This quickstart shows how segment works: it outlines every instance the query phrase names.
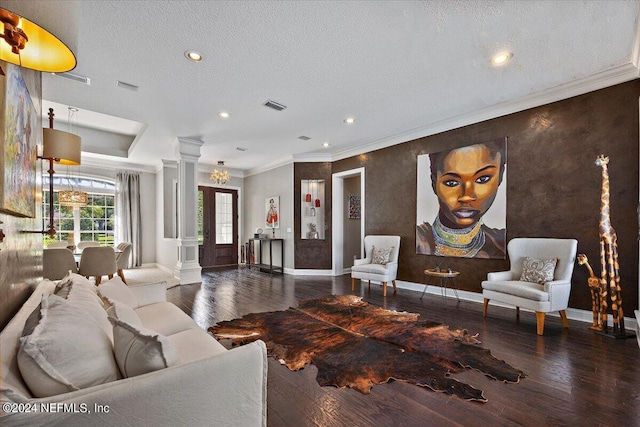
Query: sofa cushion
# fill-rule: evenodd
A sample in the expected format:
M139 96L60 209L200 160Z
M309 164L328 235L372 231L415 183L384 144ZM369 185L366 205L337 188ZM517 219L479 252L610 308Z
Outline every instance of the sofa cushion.
M543 284L547 282L552 281L554 277L554 273L557 261L555 258L551 259L542 260L530 257L525 257L523 261L522 274L519 280L534 283Z
M27 323L20 341L17 360L21 376L35 397L46 397L64 393L116 380L120 375L113 353L111 342L95 320L84 310L53 294L43 294L41 303L36 309Z
M167 302L153 304L140 307L134 310L142 322L142 326L157 332L163 335L168 336L185 330L198 328L197 324L190 317L174 304Z
M124 304L115 300L107 310L107 315L127 323L137 328L142 327L142 323L140 319L134 310L130 307ZM111 328L112 327L110 322L109 324Z
M544 291L544 285L522 281L485 281L482 284L482 288L484 289L498 292L532 300L544 302L549 300L549 294Z
M66 282L72 282L85 287L95 292L97 291L97 287L87 278L79 274L69 271L59 282L57 287L62 285Z
M135 296L118 275L98 286L98 294L107 299L111 302L118 301L134 309L139 306L138 302Z
M394 245L388 248L377 248L374 246L372 246L372 264L378 264L385 265L389 262L391 253L394 249Z
M178 354L172 342L164 336L144 327L135 327L121 320L110 317L114 330L114 349L115 357L122 373L127 378L143 374L179 364Z
M389 270L386 265L378 264L364 264L360 265L354 266L351 269L352 272L372 273L377 274L387 274Z
M178 354L181 364L192 362L227 352L226 348L210 335L202 329L197 328L186 330L166 337L174 344Z

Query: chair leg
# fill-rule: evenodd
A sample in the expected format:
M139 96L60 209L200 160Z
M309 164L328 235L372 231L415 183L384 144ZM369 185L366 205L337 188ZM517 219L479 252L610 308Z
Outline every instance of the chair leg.
M352 277L351 282L351 290L354 291L355 289L355 285L356 279Z
M490 299L484 298L483 309L483 317L486 317L487 311L489 300Z
M545 314L544 312L536 312L537 328L537 335L543 335L544 328Z
M518 307L516 307L516 322L518 322L519 324L520 318L520 308Z
M565 309L561 311L559 311L562 321L563 327L565 328L569 328L569 324Z
M397 293L396 281L394 279L392 282L394 291L394 295L398 294Z
M371 281L369 279L368 284L368 291L370 292Z
M102 276L96 276L95 283L96 286L100 285Z
M113 278L114 275L113 274L109 274L108 277L109 280Z
M124 276L123 270L121 269L120 268L117 272L118 275L125 284L127 284L126 280Z
M387 295L387 282L382 282L383 290L383 297L386 297Z

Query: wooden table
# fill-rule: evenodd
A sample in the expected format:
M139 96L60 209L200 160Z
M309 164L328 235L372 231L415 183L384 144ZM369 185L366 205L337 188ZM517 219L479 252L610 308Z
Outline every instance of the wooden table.
M427 275L427 282L424 289L420 299L422 299L426 290L429 285L429 278L439 278L440 280L441 293L443 302L446 306L446 298L445 300L447 278L449 283L455 294L457 301L460 302L457 292L457 287L456 287L454 279L460 275L460 272L449 269L445 270L435 269L426 269L423 274Z

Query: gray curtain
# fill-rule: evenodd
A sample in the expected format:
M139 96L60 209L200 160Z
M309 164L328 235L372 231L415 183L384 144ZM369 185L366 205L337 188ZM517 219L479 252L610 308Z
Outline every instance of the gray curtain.
M129 262L128 268L136 267L141 265L141 224L140 201L140 177L139 173L126 171L118 171L116 174L116 191L115 195L116 211L116 243L127 242L132 244L131 256Z

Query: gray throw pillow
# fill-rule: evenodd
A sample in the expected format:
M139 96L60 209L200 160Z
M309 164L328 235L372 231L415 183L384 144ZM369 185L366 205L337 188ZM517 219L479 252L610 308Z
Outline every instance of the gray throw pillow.
M372 263L377 264L386 265L390 260L390 255L394 248L394 246L387 248L383 248L379 249L374 246L372 248Z
M523 263L523 271L520 280L533 283L543 284L553 280L555 268L557 263L557 259L550 259L542 260L525 256Z

